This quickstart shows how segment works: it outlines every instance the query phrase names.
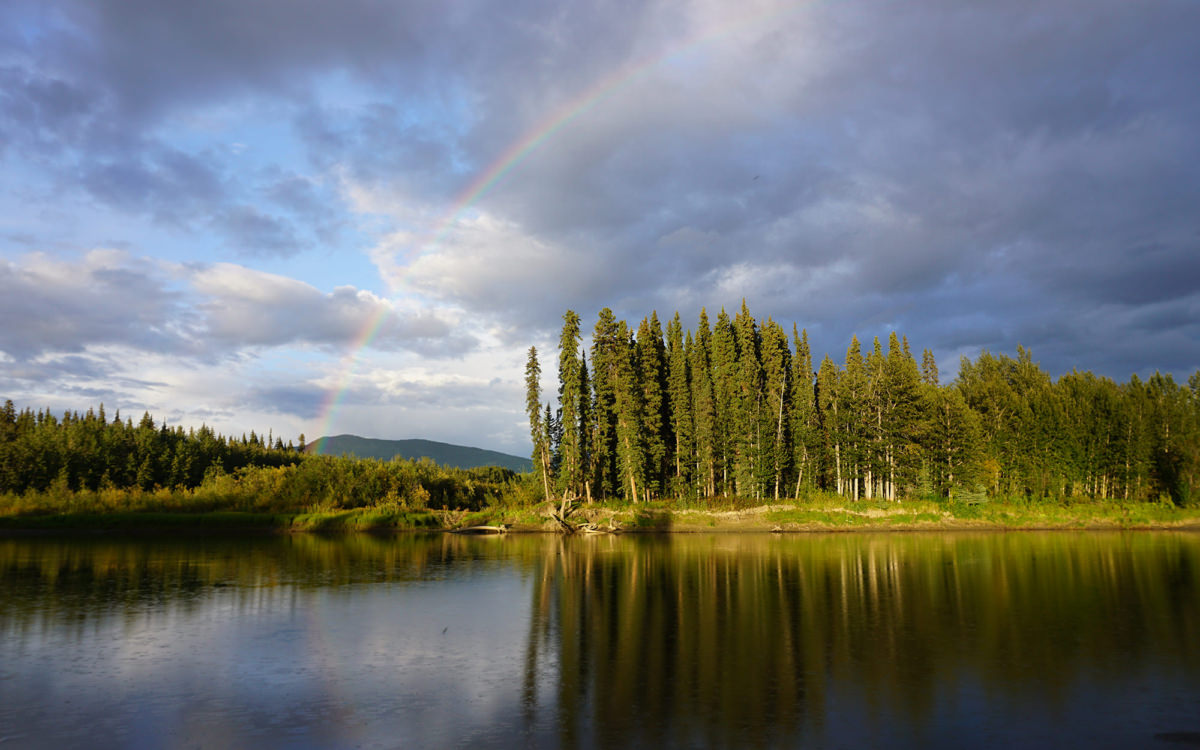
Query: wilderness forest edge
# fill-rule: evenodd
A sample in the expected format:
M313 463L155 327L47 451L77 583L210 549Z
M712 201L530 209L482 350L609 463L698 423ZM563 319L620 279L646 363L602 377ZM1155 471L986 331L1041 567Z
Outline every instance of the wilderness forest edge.
M712 326L703 308L694 330L684 330L678 312L668 323L665 338L656 313L642 319L636 331L606 308L598 314L589 355L583 349L579 315L566 311L559 344L557 407L540 402L538 353L531 347L526 368L527 409L534 448L533 462L546 495L642 502L661 497L782 499L823 491L851 499L919 497L1021 498L1037 501L1085 497L1139 501L1167 499L1181 507L1195 497L1200 479L1200 370L1184 386L1157 372L1144 382L1135 375L1125 384L1075 370L1053 381L1019 345L1016 359L983 351L975 361L962 357L957 380L943 385L933 354L926 348L918 365L906 338L891 334L885 348L877 338L866 348L854 336L840 365L826 355L814 370L807 333L793 325L790 335L772 319L757 323L744 303L732 319L722 308Z
M654 312L633 328L606 308L600 311L586 351L579 316L569 309L563 318L557 362L558 393L542 401L539 353L530 348L524 376L534 471L523 475L498 467L458 469L423 460L381 460L317 455L273 435L223 436L206 427L191 429L106 415L104 407L55 416L47 410L18 409L8 400L0 411L0 519L19 526L33 516L128 513L255 513L326 514L357 510L374 514L353 520L362 527L448 526L460 521L444 513L484 513L480 520L519 516L533 525L543 518L528 511L547 499L598 507L643 507L653 503L713 509L788 500L797 504L927 501L960 509L993 500L1045 507L1079 503L1149 503L1177 508L1194 505L1200 491L1200 370L1181 386L1167 373L1121 383L1077 370L1053 380L1021 346L1015 358L983 351L974 361L961 357L957 379L945 384L928 348L917 362L906 337L893 334L866 347L854 336L840 364L827 355L814 368L807 331L754 320L744 303L732 319L722 308L712 324L703 308L694 329L685 329L677 312L664 330Z

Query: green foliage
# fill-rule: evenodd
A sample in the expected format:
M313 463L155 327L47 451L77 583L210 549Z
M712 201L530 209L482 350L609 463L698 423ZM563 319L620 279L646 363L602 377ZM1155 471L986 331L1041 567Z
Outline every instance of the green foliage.
M560 339L559 382L559 418L562 432L559 449L559 468L557 479L559 492L572 497L583 494L584 466L584 455L583 448L586 438L582 432L581 413L587 413L584 404L582 361L579 356L580 342L580 318L574 311L568 310L564 316L564 323Z
M9 401L0 414L0 516L68 514L241 512L262 514L373 508L387 513L440 508L476 510L496 504L522 482L514 472L503 467L448 468L427 459L382 461L303 454L271 446L272 440L254 433L243 439L226 439L205 427L185 432L180 428L157 427L148 413L136 428L118 418L110 423L90 410L83 416L68 412L61 420L28 410L18 413Z
M667 395L669 464L672 474L670 485L672 495L687 495L691 493L691 481L694 471L694 423L690 371L688 354L693 345L690 332L685 342L679 315L677 311L668 326L667 339L668 390Z
M9 400L1 414L4 426L0 434L0 492L24 493L28 491L67 490L74 491L137 487L148 492L158 487L196 488L209 470L231 473L250 466L287 466L302 460L297 452L268 447L259 436L237 439L216 434L209 427L185 431L180 427L156 426L152 417L146 412L137 427L118 418L107 423L102 406L98 414L89 409L85 415L67 411L60 420L45 412L26 409L18 414Z
M551 469L550 464L549 426L543 422L540 398L540 376L541 372L535 347L530 347L525 371L526 381L526 412L529 420L531 440L533 448L532 461L535 473L540 477L546 498L550 496Z
M1015 358L983 352L975 361L963 357L957 380L943 385L933 354L926 349L919 365L906 338L891 332L885 349L877 337L867 353L853 336L841 368L826 354L815 374L807 336L793 327L791 341L771 318L759 326L744 303L733 319L722 309L712 329L702 308L695 332L685 331L676 312L668 327L665 344L655 314L643 320L636 335L607 308L601 311L593 333L591 389L569 399L581 405L579 435L590 442L581 482L603 501L616 498L643 503L659 496L718 505L725 498L798 498L819 490L858 502L920 496L947 500L1013 497L1061 503L1084 497L1145 502L1164 496L1180 507L1200 498L1200 372L1183 387L1158 372L1144 384L1135 377L1124 386L1088 373L1071 372L1054 382L1021 346ZM569 312L563 338L573 346L577 324ZM561 370L572 378L561 393L574 393L573 357Z

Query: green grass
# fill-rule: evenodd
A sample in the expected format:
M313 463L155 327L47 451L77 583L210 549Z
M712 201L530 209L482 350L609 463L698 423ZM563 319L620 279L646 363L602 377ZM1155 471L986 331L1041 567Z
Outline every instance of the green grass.
M298 514L291 517L288 529L294 531L321 532L350 532L419 529L437 529L443 526L435 514L427 511L398 511L383 509L365 508L340 511L320 511Z
M550 530L549 503L521 494L505 496L475 512L432 510L389 496L364 507L348 509L322 504L289 508L271 493L254 493L232 481L195 490L107 490L78 492L58 491L0 495L0 530L161 530L165 529L293 531L331 533L451 528L507 524L519 530ZM815 493L805 498L776 501L729 497L708 500L662 499L637 505L609 502L578 506L571 520L605 523L612 519L627 531L768 530L778 525L785 530L934 529L989 528L1020 529L1138 528L1200 526L1200 508L1179 508L1168 502L1140 503L1073 498L1063 501L1030 501L1024 498L995 498L983 501L914 499L892 502L877 499L853 501L830 493Z

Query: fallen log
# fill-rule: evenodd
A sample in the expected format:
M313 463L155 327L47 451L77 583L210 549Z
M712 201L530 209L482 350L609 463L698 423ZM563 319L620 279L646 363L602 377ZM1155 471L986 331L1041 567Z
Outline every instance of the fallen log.
M508 529L508 524L503 524L498 526L484 525L473 526L455 529L451 529L449 533L464 534L498 534L507 533Z
M607 526L601 526L594 523L584 523L579 526L578 530L585 533L594 534L613 534L620 533L621 529L611 523Z
M576 526L570 523L567 518L574 509L572 506L572 499L564 496L561 501L558 512L551 510L549 516L558 523L563 533L570 535L575 533L578 530Z

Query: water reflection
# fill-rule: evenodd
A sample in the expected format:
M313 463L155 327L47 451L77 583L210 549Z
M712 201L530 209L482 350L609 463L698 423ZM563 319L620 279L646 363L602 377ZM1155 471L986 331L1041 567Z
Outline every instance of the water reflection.
M1058 534L713 536L459 538L454 536L223 538L175 540L0 540L0 739L16 746L413 746L854 746L1144 746L1160 733L1200 732L1200 536L1176 533Z
M574 746L594 739L603 745L701 744L770 746L800 742L914 745L1059 738L1073 744L1088 736L1104 745L1147 742L1164 720L1196 724L1195 704L1176 717L1162 704L1141 716L1130 710L1150 692L1182 691L1195 701L1200 670L1197 539L1186 535L853 535L775 538L726 536L580 540L545 550L535 583L523 702L527 717L546 705L558 713L561 744ZM1117 714L1095 714L1107 701ZM547 680L538 665L556 664Z

